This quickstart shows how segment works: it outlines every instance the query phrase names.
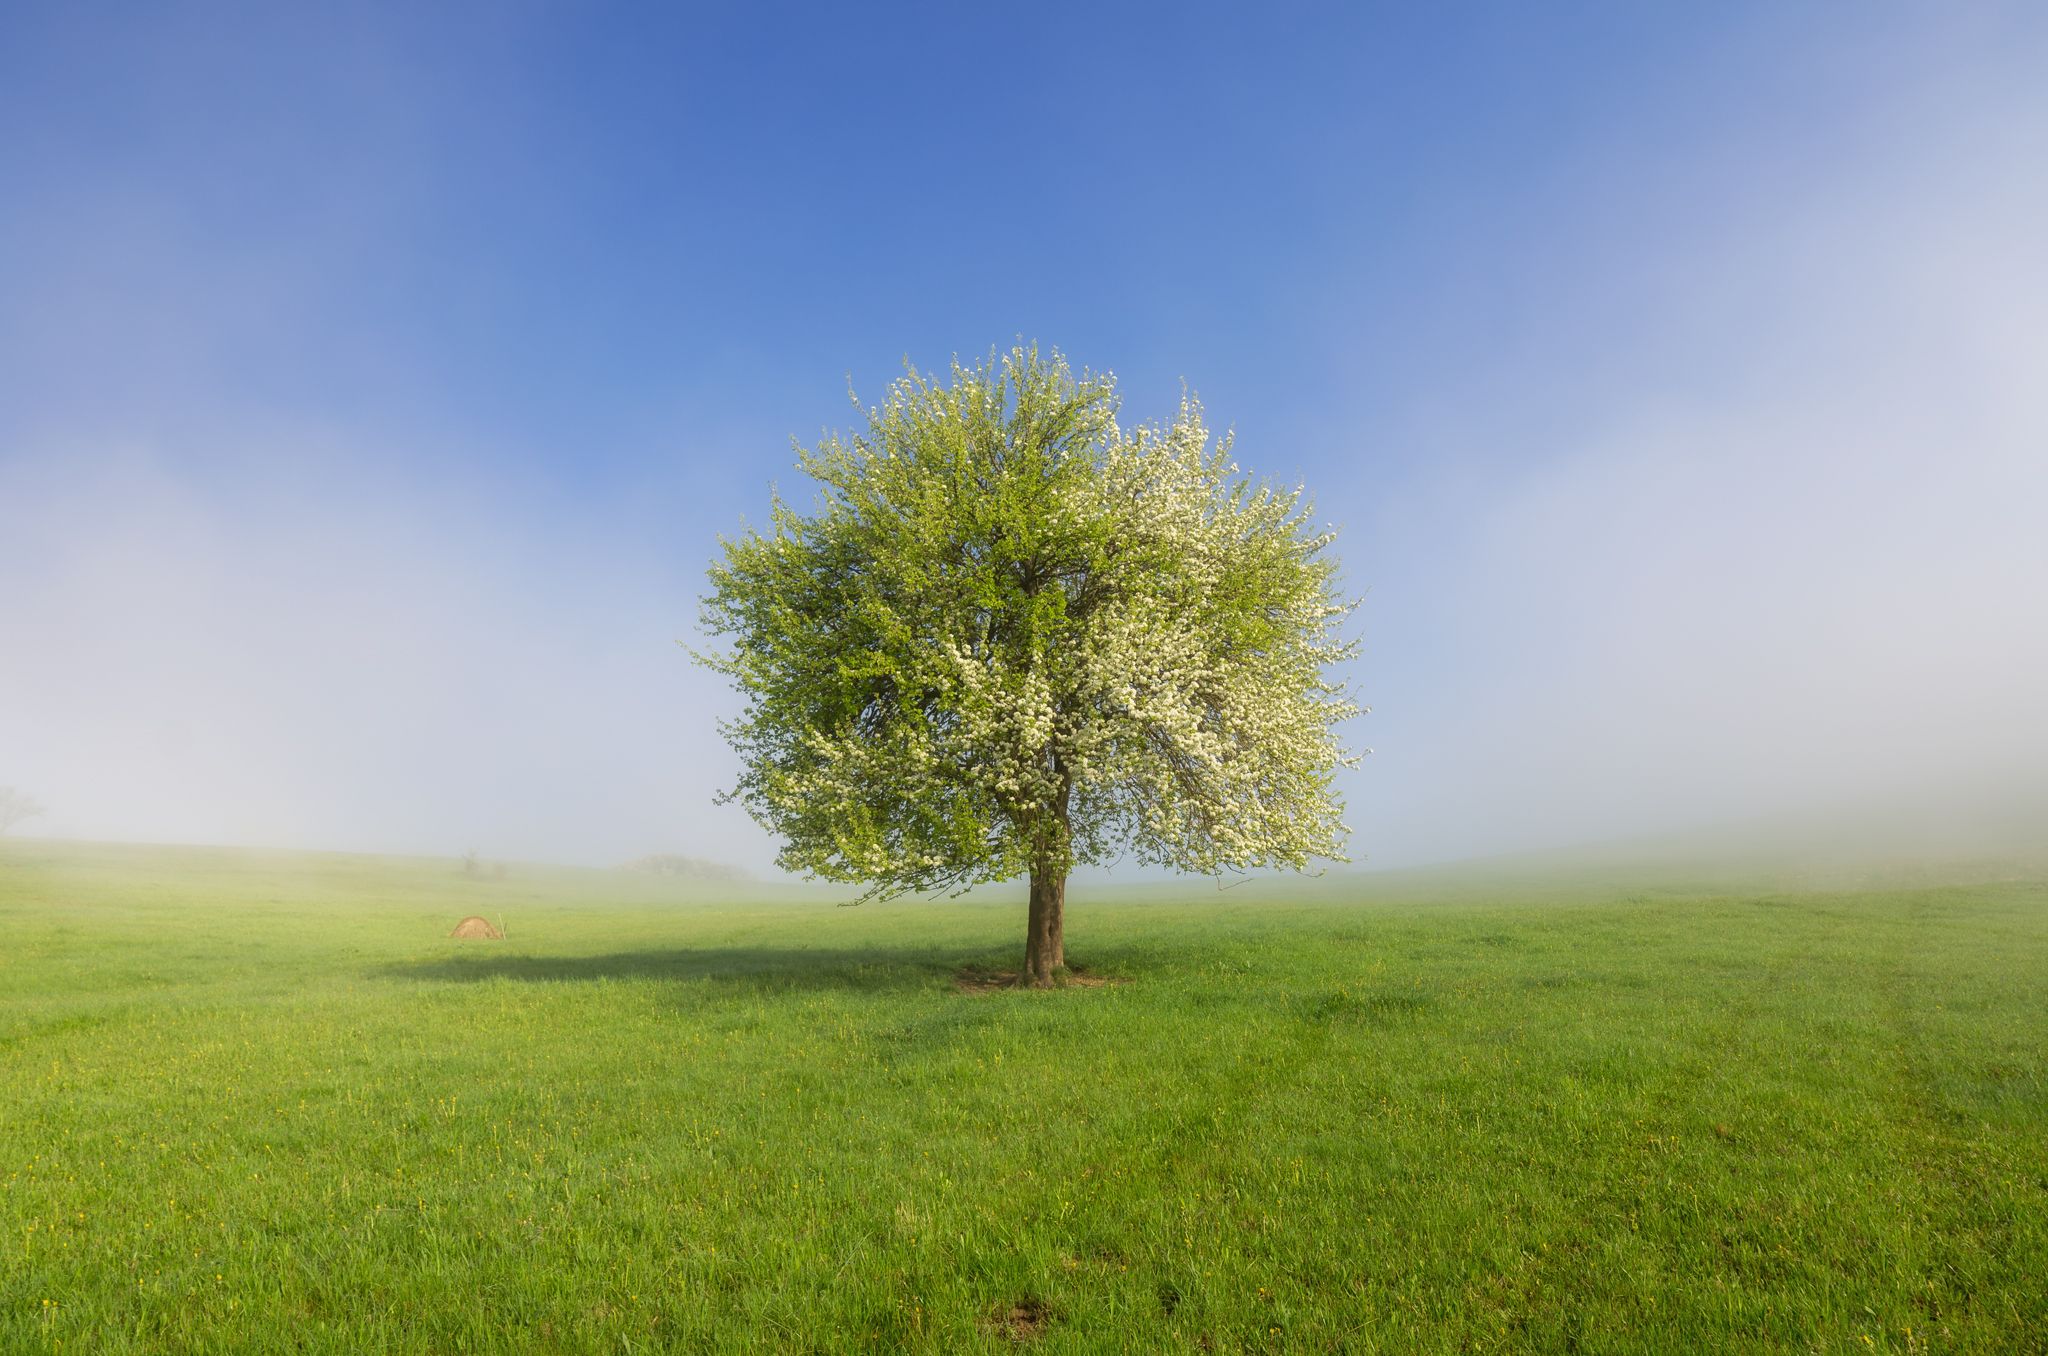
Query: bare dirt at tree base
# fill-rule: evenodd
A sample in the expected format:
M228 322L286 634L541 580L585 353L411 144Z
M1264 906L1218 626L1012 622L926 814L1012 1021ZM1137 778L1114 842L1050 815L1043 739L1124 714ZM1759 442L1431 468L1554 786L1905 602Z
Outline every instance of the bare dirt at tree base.
M954 987L957 992L968 994L985 994L1007 990L1028 988L1020 971L993 970L980 966L967 966L955 973ZM1069 965L1055 976L1053 988L1097 988L1126 984L1128 980L1118 977L1100 976L1087 973L1079 966Z

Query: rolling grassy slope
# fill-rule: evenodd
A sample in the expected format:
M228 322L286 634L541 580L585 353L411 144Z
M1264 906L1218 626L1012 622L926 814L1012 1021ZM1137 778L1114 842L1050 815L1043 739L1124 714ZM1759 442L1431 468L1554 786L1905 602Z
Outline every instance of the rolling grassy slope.
M2048 885L2031 878L1731 891L1667 878L1444 876L1071 892L1069 955L1124 984L1043 994L955 992L961 966L1015 966L1023 906L1010 898L840 908L818 893L516 867L503 882L468 880L446 862L7 842L0 858L0 1351L136 1351L1162 1350L1349 1351L1556 1350L2027 1351L2048 1339ZM507 920L506 942L451 942L446 930L470 911Z

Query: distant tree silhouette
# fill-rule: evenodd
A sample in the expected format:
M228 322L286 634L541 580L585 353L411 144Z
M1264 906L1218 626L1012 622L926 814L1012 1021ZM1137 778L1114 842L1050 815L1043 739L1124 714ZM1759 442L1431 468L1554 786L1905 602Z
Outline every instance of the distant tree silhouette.
M0 787L0 835L5 833L19 823L44 813L46 808L32 797L11 787Z

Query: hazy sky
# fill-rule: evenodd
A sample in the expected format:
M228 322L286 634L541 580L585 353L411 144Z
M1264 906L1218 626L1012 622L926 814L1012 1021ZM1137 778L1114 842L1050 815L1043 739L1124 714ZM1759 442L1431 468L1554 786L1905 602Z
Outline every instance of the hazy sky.
M1905 798L1983 796L2048 768L2048 12L2043 6L1591 6L1074 9L473 6L50 6L9 5L0 29L0 780L38 795L47 834L426 851L604 863L663 850L765 866L773 848L741 813L709 803L735 768L712 726L730 699L681 652L716 535L762 514L772 480L795 492L788 441L848 423L847 380L875 399L906 356L927 367L1029 336L1123 378L1129 416L1165 414L1185 377L1252 467L1311 486L1360 591L1365 763L1347 784L1357 853L1388 865Z

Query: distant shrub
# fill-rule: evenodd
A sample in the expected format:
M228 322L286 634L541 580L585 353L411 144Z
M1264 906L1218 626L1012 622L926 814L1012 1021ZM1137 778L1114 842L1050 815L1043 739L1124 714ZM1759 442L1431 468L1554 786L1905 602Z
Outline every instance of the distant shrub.
M740 868L710 860L675 854L653 854L628 863L627 869L656 874L711 881L743 881L752 879L750 874Z

